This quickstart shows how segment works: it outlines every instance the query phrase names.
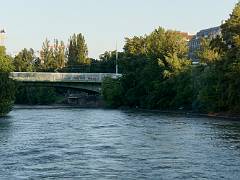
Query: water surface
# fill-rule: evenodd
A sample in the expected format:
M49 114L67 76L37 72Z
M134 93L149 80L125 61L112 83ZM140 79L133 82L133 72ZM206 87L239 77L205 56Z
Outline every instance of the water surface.
M0 179L73 179L174 179L240 179L240 122L224 120L165 115L159 113L110 110L84 109L19 109L11 112L8 117L0 119Z

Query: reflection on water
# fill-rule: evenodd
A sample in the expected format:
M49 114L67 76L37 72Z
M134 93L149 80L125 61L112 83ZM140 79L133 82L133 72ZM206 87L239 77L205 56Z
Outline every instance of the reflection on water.
M0 149L5 142L6 144L8 140L11 133L10 130L11 132L12 120L11 122L11 117L7 116L3 117L0 117Z
M111 110L81 109L50 109L26 110L16 110L11 113L9 117L0 120L0 179L108 179L239 179L240 175L240 123L224 120L163 115L155 113Z
M11 117L7 116L5 117L0 117L0 130L5 130L9 128L11 125ZM1 134L1 131L0 132Z
M219 133L217 134L221 141L225 143L225 145L229 148L234 148L240 150L240 129L239 122L234 122L226 124L222 123L216 124L215 127L222 133ZM239 152L240 154L240 151Z

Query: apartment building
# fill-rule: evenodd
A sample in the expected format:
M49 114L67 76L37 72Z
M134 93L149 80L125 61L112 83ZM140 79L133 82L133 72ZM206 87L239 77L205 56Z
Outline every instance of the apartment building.
M195 34L189 42L189 58L192 59L193 62L197 62L199 61L196 56L196 51L200 49L201 38L206 38L213 39L217 37L217 36L221 36L221 29L219 25L218 27L214 27L206 29L199 31L196 35Z

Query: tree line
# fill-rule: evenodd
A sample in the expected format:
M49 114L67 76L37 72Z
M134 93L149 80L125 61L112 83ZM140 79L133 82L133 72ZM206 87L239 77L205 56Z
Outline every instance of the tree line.
M237 3L229 18L221 26L222 35L214 39L201 39L201 48L195 53L201 61L199 65L194 66L188 58L188 48L187 43L182 35L175 31L158 28L148 35L137 37L127 38L124 48L124 57L120 60L122 72L124 73L123 77L116 80L108 79L103 83L103 97L110 107L116 107L124 106L131 107L137 107L151 109L179 109L192 110L204 112L240 112L240 41L240 3Z
M63 68L67 66L78 66L82 65L89 64L88 51L87 45L85 42L84 36L80 33L81 34L74 34L70 37L68 46L65 46L64 42L55 38L52 44L47 38L43 43L42 48L39 53L41 54L37 58L33 49L26 49L26 48L21 51L14 57L13 62L14 67L16 72L28 72L35 71L46 72L50 72L63 71Z
M169 30L160 27L156 29L151 33L143 36L137 36L130 38L125 38L124 52L118 52L119 56L118 64L119 66L119 72L124 75L118 79L106 79L103 84L102 91L103 96L108 106L113 107L127 106L128 107L137 107L151 109L180 109L210 112L219 112L221 111L240 112L240 83L238 78L240 74L240 3L237 3L229 18L221 25L222 35L214 39L201 39L201 47L196 53L200 61L200 65L192 65L191 61L188 56L188 43L183 35L177 31ZM88 57L88 50L84 36L80 33L70 37L68 46L65 46L63 41L54 40L53 44L48 40L44 41L39 57L36 57L33 49L24 49L13 58L7 55L4 48L0 48L0 72L21 71L64 72L88 72L115 73L116 51L107 51L101 55L98 60L94 59ZM29 93L33 95L37 92L44 96L43 90L39 91L35 89L22 89L17 97L17 101L22 101L27 100L23 96ZM1 93L8 99L8 104L14 100L13 95ZM40 102L42 98L36 98L35 104ZM56 96L51 90L51 97ZM13 84L9 81L9 88ZM8 88L1 84L1 88ZM28 99L35 99L30 96Z

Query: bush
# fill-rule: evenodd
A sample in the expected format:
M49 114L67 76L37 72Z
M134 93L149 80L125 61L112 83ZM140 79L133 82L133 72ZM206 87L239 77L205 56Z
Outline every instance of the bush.
M9 74L7 73L0 73L0 116L6 115L9 111L10 112L14 103L15 87L15 85L13 81L8 78Z
M19 104L23 104L38 105L36 104L42 105L46 105L55 103L57 99L57 94L55 90L55 88L47 87L27 87L19 86L18 90L16 94L16 103Z
M120 84L120 80L118 79L105 78L105 79L102 85L102 91L103 97L105 101L109 107L118 107L122 105L122 101L123 97L122 89Z

